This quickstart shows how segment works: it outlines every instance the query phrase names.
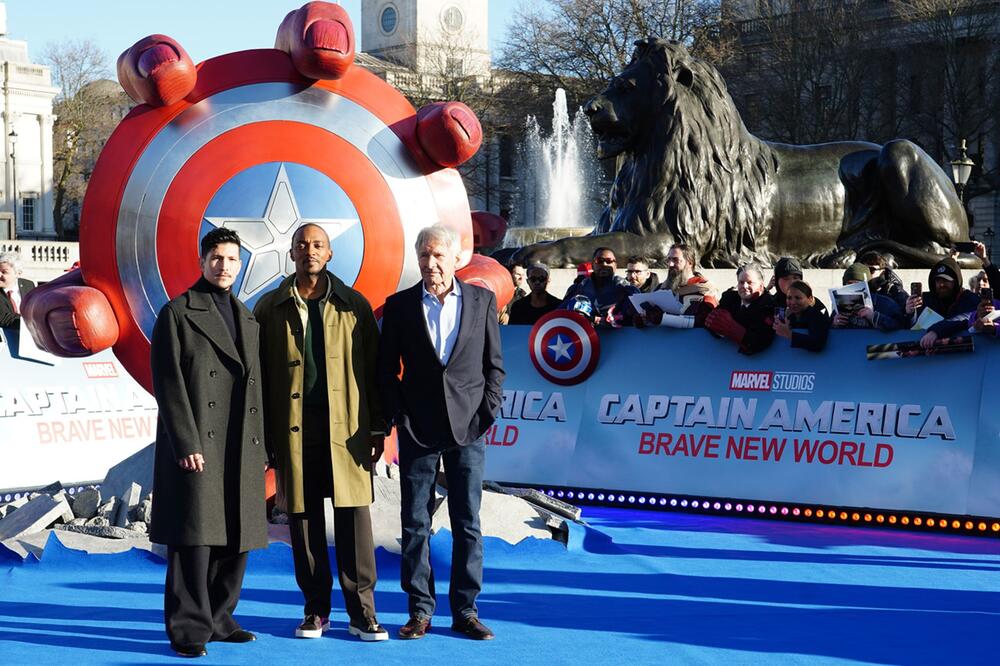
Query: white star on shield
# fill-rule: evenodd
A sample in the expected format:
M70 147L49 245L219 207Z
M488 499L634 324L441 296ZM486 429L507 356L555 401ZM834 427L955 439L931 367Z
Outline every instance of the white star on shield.
M573 346L573 342L565 341L561 335L557 334L554 343L548 347L554 353L554 361L559 362L564 356L568 361L572 358L568 350Z
M300 214L293 190L283 163L279 168L263 217L205 217L206 221L214 226L232 229L238 233L244 246L250 253L250 259L244 268L245 274L238 297L244 302L269 286L274 279L294 273L294 264L289 255L292 238L296 229L305 224L315 224L326 230L331 242L360 221L356 219L320 218L303 218Z

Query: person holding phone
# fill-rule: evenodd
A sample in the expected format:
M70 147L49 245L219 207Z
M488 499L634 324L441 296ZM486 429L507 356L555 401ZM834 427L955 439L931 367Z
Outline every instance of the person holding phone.
M913 294L906 300L906 312L911 326L918 320L924 309L928 308L944 318L930 327L919 343L925 349L931 348L937 339L957 334L968 328L968 314L976 312L980 301L978 296L963 287L961 271L954 258L946 257L932 267L928 277L929 290L918 294Z
M832 328L873 328L886 332L897 330L902 327L904 319L902 308L891 298L875 292L870 292L872 300L872 307L863 307L856 312L852 313L839 312L832 317ZM855 263L846 270L842 278L842 285L848 285L870 280L870 273L867 265L860 263Z
M814 297L812 289L808 283L798 280L788 285L785 292L785 307L784 316L775 318L773 326L776 335L788 339L791 347L805 349L819 353L825 346L830 328L830 319L824 304Z

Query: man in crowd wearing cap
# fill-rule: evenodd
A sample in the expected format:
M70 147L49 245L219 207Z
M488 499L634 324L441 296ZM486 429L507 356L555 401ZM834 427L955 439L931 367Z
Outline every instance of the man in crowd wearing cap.
M846 313L839 310L832 320L832 328L875 328L885 332L897 330L903 327L905 320L902 309L889 297L870 290L873 303L873 308L863 307L854 313ZM871 276L867 265L860 263L855 263L848 268L843 275L842 284L847 285L863 282L869 282Z
M693 249L685 244L674 244L668 252L667 259L668 273L665 281L660 284L658 290L670 290L681 304L681 312L676 314L666 313L656 306L636 315L636 325L641 326L645 325L662 326L677 328L689 328L703 326L706 317L718 303L715 290L709 281L696 271L697 259Z
M571 286L568 290L560 306L565 309L582 311L594 320L596 325L615 326L630 322L624 314L632 310L628 298L639 291L616 275L617 261L614 251L605 247L600 247L595 250L592 261L593 270L591 276ZM589 306L590 312L585 313Z
M657 274L650 270L650 261L645 257L637 256L633 256L628 259L626 270L626 279L629 284L643 293L649 293L657 289L659 285L659 278Z
M544 315L559 307L560 299L548 293L547 288L550 278L548 267L542 263L535 263L527 268L527 280L530 290L528 296L510 304L510 315L508 323L512 325L532 325Z
M774 267L774 285L777 291L774 295L775 307L784 309L786 305L786 293L789 286L793 283L797 281L803 280L803 270L798 260L791 257L781 257Z
M770 346L775 336L773 327L774 305L773 297L766 291L761 267L755 263L741 265L737 272L737 286L723 293L718 306L707 315L705 327L716 336L727 338L737 344L740 352L749 355L763 350Z
M873 295L877 293L891 298L902 310L905 306L905 302L909 295L902 281L890 265L892 258L892 254L885 254L875 251L867 251L858 258L857 262L866 266L871 276L868 282L870 291Z
M905 307L911 325L917 321L924 310L929 308L944 319L932 325L920 341L921 346L926 349L932 347L937 339L950 336L964 331L967 327L969 313L975 312L979 304L979 297L963 287L961 272L956 260L948 256L935 264L930 271L928 279L929 290L918 296L911 296L907 299Z
M20 325L20 308L22 298L36 285L29 280L20 277L21 273L21 262L18 254L11 252L0 253L0 328L18 329Z

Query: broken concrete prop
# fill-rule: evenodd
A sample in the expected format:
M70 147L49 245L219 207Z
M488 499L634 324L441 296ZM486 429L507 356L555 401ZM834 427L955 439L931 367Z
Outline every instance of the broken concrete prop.
M115 510L114 519L111 523L115 526L124 528L128 526L130 512L140 503L142 495L142 489L140 485L136 483L132 483L126 490L124 494L120 497Z
M145 536L145 533L135 530L113 526L79 525L56 525L53 529L81 533L104 538L123 539L140 538Z
M129 520L133 522L138 522L149 523L151 519L151 511L152 503L151 494L150 494L129 512Z
M55 498L49 495L40 495L34 499L30 500L16 511L0 520L0 541L14 538L27 534L44 530L70 511L68 504L64 498Z
M152 491L154 456L154 444L150 444L110 469L101 485L101 490L103 497L124 497L134 482L140 486L140 498Z
M90 486L79 492L74 497L72 507L74 514L77 518L82 518L88 520L92 518L97 514L97 510L101 503L101 491L93 486Z

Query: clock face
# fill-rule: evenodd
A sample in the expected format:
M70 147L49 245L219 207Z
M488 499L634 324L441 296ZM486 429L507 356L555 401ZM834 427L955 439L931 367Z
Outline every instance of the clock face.
M388 34L393 33L396 28L398 21L398 16L396 8L391 5L387 5L382 11L380 15L380 27L383 33Z
M444 9L442 13L442 22L446 30L450 32L457 32L461 30L464 24L464 16L461 10L455 6L451 6Z

